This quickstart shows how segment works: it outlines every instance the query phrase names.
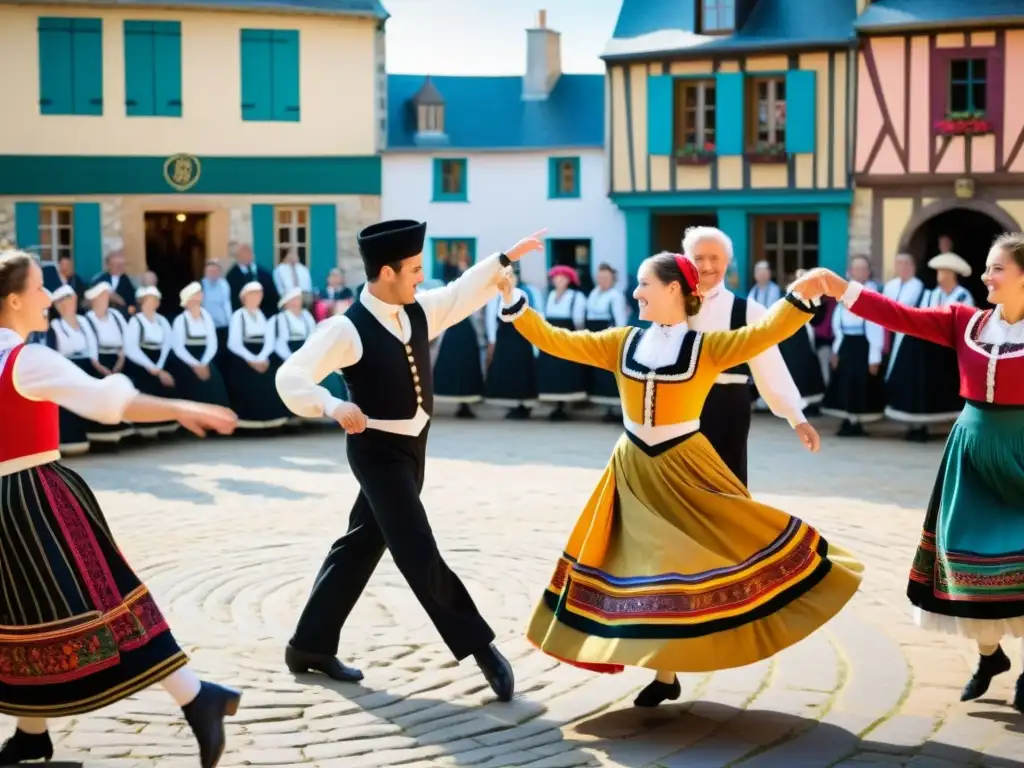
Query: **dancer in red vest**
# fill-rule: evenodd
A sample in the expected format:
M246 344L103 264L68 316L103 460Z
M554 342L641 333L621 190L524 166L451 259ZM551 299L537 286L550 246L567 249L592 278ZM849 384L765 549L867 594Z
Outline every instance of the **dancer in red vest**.
M203 768L215 767L225 747L224 718L237 711L240 693L197 678L149 592L124 559L92 492L79 476L59 462L59 407L104 424L177 421L200 436L210 429L226 435L234 430L236 415L223 408L141 395L123 374L96 379L53 350L38 344L24 344L30 333L46 330L51 298L43 286L42 271L31 255L17 251L0 252L0 500L0 576L0 713L17 718L17 731L0 749L0 766L51 758L54 752L46 720L92 712L159 682L176 701L196 736Z

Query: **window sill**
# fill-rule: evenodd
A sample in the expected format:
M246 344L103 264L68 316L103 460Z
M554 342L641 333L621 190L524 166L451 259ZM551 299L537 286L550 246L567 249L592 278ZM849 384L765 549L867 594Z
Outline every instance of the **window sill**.
M464 203L468 202L468 195L438 195L433 198L431 202L438 203Z
M548 199L553 200L571 200L580 199L581 195L577 192L573 193L559 193L549 194Z
M678 165L691 166L703 166L712 164L716 159L716 154L694 154L692 155L677 155L675 159Z

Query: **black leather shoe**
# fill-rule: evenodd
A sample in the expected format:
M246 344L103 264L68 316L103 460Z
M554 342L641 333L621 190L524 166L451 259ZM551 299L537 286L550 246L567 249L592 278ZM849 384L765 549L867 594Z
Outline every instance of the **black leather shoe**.
M512 700L514 693L514 676L512 668L507 659L492 645L488 645L486 649L474 654L474 658L499 701L507 702Z
M970 701L980 697L986 693L993 678L998 675L1010 670L1012 663L1000 646L997 650L989 656L980 656L977 669L962 691L961 701Z
M295 674L302 674L312 671L321 673L336 681L343 682L359 682L365 677L360 670L346 665L332 655L315 653L301 650L289 644L286 649L285 662L289 670Z
M49 733L45 732L41 734L30 734L20 730L16 730L13 736L6 741L0 751L0 766L15 765L26 761L35 760L51 761L53 754L53 745Z
M681 687L677 677L670 683L666 683L656 680L653 681L638 694L634 701L634 706L647 708L652 707L656 707L666 700L677 700L681 694Z
M202 768L215 768L224 752L226 741L224 719L237 713L241 696L240 692L212 683L203 681L198 695L194 700L182 708L186 719L194 734L198 743Z
M1015 690L1015 696L1012 703L1013 708L1019 712L1024 713L1024 672L1017 679Z

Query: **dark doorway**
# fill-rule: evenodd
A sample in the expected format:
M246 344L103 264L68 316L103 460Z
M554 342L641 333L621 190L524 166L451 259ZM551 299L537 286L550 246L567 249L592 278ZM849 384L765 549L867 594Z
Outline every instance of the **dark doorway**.
M717 215L712 214L665 214L654 216L654 228L652 245L654 254L665 250L676 253L682 252L682 241L686 230L691 227L701 226L718 227Z
M549 267L562 265L571 267L577 271L580 279L580 289L588 295L594 288L591 259L592 255L592 245L590 239L548 239L547 248L549 260Z
M145 213L146 257L147 268L156 274L159 288L163 296L161 313L173 315L179 313L177 296L181 289L193 281L201 279L206 259L206 247L207 213L166 213Z
M929 289L935 286L935 271L927 267L928 260L939 253L939 238L944 235L950 237L953 243L953 251L967 261L972 269L972 277L960 280L961 284L971 292L979 306L986 306L987 291L981 281L988 253L994 239L1005 231L1005 227L984 213L969 209L957 208L939 214L922 224L912 236L907 250L916 258L918 265L918 275Z

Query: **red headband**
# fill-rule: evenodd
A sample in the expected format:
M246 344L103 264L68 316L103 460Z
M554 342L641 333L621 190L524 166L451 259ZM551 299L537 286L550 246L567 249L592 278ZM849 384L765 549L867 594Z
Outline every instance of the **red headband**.
M685 280L691 294L701 298L702 296L699 285L699 273L695 263L689 256L676 253L674 257L677 265Z

